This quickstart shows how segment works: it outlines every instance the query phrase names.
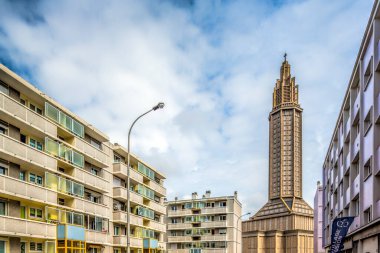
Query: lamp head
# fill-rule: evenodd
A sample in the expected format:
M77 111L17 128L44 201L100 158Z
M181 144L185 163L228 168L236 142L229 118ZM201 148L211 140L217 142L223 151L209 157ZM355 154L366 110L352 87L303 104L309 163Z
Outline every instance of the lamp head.
M157 105L152 108L154 111L158 109L162 109L163 108L165 104L163 102L159 102Z

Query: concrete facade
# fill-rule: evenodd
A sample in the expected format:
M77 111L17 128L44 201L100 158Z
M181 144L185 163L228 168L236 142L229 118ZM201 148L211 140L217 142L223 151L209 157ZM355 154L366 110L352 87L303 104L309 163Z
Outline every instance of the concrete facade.
M345 252L379 252L380 216L380 82L380 16L379 1L375 0L373 7L362 41L346 92L324 163L323 168L323 230L323 244L327 253L330 246L332 221L337 217L354 216L354 221L349 230L344 246Z
M243 222L243 253L269 253L292 252L313 253L313 209L302 199L302 111L298 99L298 86L295 82L295 78L291 76L291 67L286 58L286 54L280 70L280 77L276 82L273 94L273 107L269 117L269 182L268 186L269 190L269 200L250 220Z
M192 199L184 200L167 201L167 252L172 253L234 253L241 252L241 205L237 198L237 193L233 196L219 197L211 197L209 190L202 198L198 198L196 193L192 193Z
M324 248L322 246L323 226L323 188L319 181L318 180L317 188L314 199L314 253L320 253L324 252Z
M120 145L111 143L107 136L53 100L4 66L0 66L0 252L64 252L67 247L76 248L75 252L107 253L120 253L126 251L126 212L127 190L126 186L127 172L126 160L127 150ZM167 190L163 187L164 175L132 154L130 175L131 181L130 197L131 203L131 242L132 252L163 252L166 247L164 240L166 229L164 218L166 211L163 201ZM64 239L58 238L60 226L69 231ZM82 233L86 239L78 239Z

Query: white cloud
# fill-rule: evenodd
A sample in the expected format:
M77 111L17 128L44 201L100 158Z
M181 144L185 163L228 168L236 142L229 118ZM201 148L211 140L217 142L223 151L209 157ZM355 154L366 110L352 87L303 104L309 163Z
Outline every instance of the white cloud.
M269 1L242 1L224 2L196 1L193 6L180 7L169 2L117 1L42 1L28 9L5 1L0 12L0 56L15 65L17 69L28 69L35 84L45 92L108 134L114 142L126 144L127 130L133 119L159 101L167 103L165 109L153 113L138 122L133 132L132 145L134 153L166 173L169 199L186 196L195 191L200 194L209 189L216 195L231 195L237 190L246 210L256 212L267 200L268 150L268 114L271 109L271 94L276 80L284 51L288 52L295 76L300 85L300 98L304 111L304 183L304 196L311 205L317 179L321 178L321 167L341 102L347 83L370 10L372 1L343 1L311 0L306 1L287 1L280 5L271 6Z

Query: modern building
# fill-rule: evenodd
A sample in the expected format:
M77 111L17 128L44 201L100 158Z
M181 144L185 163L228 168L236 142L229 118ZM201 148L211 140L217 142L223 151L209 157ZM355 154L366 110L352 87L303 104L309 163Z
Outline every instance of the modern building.
M4 66L0 64L0 252L60 252L122 253L126 248L126 211L127 191L126 185L127 173L126 159L127 153L125 148L120 145L111 143L106 135L65 108ZM131 252L162 252L165 248L164 236L166 229L164 218L166 211L163 201L167 190L163 187L164 175L132 155L130 175L131 227Z
M193 193L191 199L168 201L167 203L167 253L234 253L241 252L241 204L237 198L237 191L233 196L211 197L211 191L206 191L202 198L198 198L197 193Z
M375 0L374 4L359 50L347 88L336 124L325 159L323 167L323 205L324 209L323 222L324 231L322 243L328 252L331 242L332 221L337 217L355 216L354 221L349 230L344 245L345 252L379 252L380 236L380 115L380 16L379 1Z
M282 64L280 72L280 79L277 79L273 94L273 108L269 115L269 127L270 131L269 138L269 200L256 214L247 221L243 221L243 253L272 253L282 252L297 253L313 253L313 209L302 199L302 111L298 99L298 86L295 82L295 78L291 76L291 67L286 58L286 53L285 58Z
M322 246L323 225L323 219L322 221L323 213L323 188L319 181L318 180L317 187L314 199L314 253L321 253L325 252L323 247Z

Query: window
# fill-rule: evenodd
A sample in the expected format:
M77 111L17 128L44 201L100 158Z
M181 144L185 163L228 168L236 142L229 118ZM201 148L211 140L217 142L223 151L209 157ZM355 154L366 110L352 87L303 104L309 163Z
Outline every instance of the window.
M226 229L219 229L219 234L226 234Z
M114 235L120 235L120 227L116 226L114 226Z
M0 132L1 134L5 134L6 136L8 128L8 124L4 122L0 122Z
M6 215L6 202L2 200L0 200L0 215Z
M22 143L26 143L27 137L26 139L26 135L22 134L20 134L20 140Z
M22 99L20 99L20 103L24 105L26 105L26 100Z
M365 164L364 167L364 177L365 179L371 175L372 173L371 158L369 158Z
M26 179L26 175L25 171L20 171L19 174L19 179L23 181L27 180Z
M0 165L0 174L3 175L7 175L7 168L3 166Z
M3 94L9 95L9 92L8 85L2 81L0 81L0 92L5 93Z
M355 201L354 199L353 208L354 208L353 213L354 216L359 216L360 208L360 202L358 197Z
M219 202L219 206L222 207L226 207L226 202Z
M41 218L42 220L42 209L34 208L29 208L29 216L32 218Z
M226 221L226 215L221 215L220 217L219 215L219 220L222 221Z
M36 149L41 150L43 149L43 147L42 143L32 138L30 138L29 141L29 145L34 148L38 148Z
M113 253L121 253L121 249L117 248L118 249L113 249Z
M90 169L91 174L98 176L99 172L99 170L93 167Z
M172 224L176 224L177 223L177 219L173 218L172 217L171 222Z
M171 206L171 210L173 211L177 211L177 206L173 205L175 206Z
M30 173L29 176L29 182L34 183L40 185L44 184L43 183L43 179L42 176L36 175L32 173Z
M98 253L99 252L97 248L88 248L90 249L86 252L91 253Z
M366 223L370 223L372 219L372 207L370 207L364 211L364 218Z
M37 112L38 114L42 115L42 109L41 109L33 104L31 102L29 105L29 108L33 111Z
M114 162L119 163L122 161L121 157L115 154L114 155Z
M90 137L90 144L98 149L101 149L101 142L98 141Z
M42 251L43 249L43 247L42 243L30 242L30 251Z

